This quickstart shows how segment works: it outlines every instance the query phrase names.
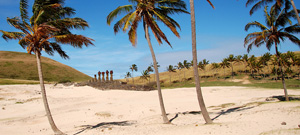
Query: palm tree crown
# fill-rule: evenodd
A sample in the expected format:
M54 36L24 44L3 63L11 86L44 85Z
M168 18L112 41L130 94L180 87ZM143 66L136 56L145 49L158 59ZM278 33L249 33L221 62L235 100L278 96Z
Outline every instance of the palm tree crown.
M150 27L155 37L159 44L162 44L162 39L170 45L171 45L167 38L158 25L157 20L163 23L178 37L180 37L177 28L181 29L180 28L179 24L168 15L178 13L187 13L186 8L185 2L178 0L127 0L134 5L128 5L120 6L109 14L107 17L107 24L110 25L111 23L119 14L126 13L126 15L117 22L114 26L114 32L117 33L121 28L125 32L128 30L129 39L133 46L136 46L137 28L139 22L143 21L144 27L146 23L148 27Z

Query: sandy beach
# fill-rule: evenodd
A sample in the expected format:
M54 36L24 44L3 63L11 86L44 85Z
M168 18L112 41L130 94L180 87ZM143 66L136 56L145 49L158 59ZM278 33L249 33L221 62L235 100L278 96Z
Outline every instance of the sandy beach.
M214 124L206 125L202 116L199 112L200 109L197 101L195 88L164 89L163 94L166 110L168 114L168 118L172 120L172 124L162 124L162 119L160 115L160 109L158 101L157 91L135 91L113 90L98 90L87 86L81 87L57 85L55 86L50 84L46 86L49 103L54 120L59 128L61 130L69 135L200 135L300 135L300 106L299 101L289 102L266 101L266 98L283 94L283 90L279 89L269 89L238 87L202 87L205 102ZM48 122L41 97L39 85L2 85L0 89L0 135L52 135L53 133ZM300 90L288 90L290 95L300 95Z

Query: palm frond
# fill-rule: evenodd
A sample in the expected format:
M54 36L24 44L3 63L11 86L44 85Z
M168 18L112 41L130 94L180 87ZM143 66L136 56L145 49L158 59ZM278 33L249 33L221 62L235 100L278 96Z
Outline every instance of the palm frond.
M2 38L6 40L7 41L9 39L20 39L18 40L22 39L23 35L24 37L24 33L22 32L9 32L1 30L0 31L2 34Z
M28 1L26 0L20 0L20 12L23 23L26 23L29 19L28 14L28 10L27 12L28 8Z
M245 27L245 31L248 31L250 29L248 28L255 27L256 27L262 30L262 31L268 29L267 27L260 23L256 21L248 23Z
M94 41L93 39L80 35L73 34L69 34L67 35L62 35L56 36L54 37L57 42L60 43L65 44L69 44L74 47L82 48L83 45L87 46L92 45L94 44L90 41Z
M107 24L110 25L113 20L119 15L123 13L128 13L133 9L132 5L127 5L123 6L120 6L109 14L107 17Z

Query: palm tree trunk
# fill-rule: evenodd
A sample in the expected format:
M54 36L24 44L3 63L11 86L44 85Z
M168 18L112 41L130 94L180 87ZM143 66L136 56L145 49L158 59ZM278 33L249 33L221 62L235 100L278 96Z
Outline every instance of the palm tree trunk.
M50 124L52 129L56 135L66 135L61 131L59 130L55 124L53 119L51 113L48 103L45 89L44 83L42 70L40 56L40 52L36 51L35 52L37 63L38 72L39 76L41 91L44 105L46 113L49 123Z
M291 3L295 12L297 19L299 26L300 24L300 19L299 14L293 0L291 0Z
M282 82L285 96L286 101L289 101L289 98L288 93L286 87L284 75L280 61L280 58L277 46L277 43L275 43L275 47L277 59L279 68L281 75Z
M231 61L231 72L232 70L231 74L233 80L233 65Z
M158 92L159 101L161 109L161 111L163 119L164 124L169 124L170 122L167 117L164 105L164 103L163 99L160 85L159 74L158 70L157 63L154 51L149 37L148 26L146 23L145 26L144 26L146 38L149 46L149 50L150 49L153 61L154 68L155 70L156 80Z
M196 32L195 19L194 2L193 0L190 0L191 14L191 20L192 38L192 46L193 60L194 78L195 78L196 90L199 106L200 106L201 112L206 122L206 124L210 124L213 123L206 108L203 97L201 89L199 77L197 63L197 57L196 40Z
M133 84L134 86L134 81L133 72L132 70L132 78Z

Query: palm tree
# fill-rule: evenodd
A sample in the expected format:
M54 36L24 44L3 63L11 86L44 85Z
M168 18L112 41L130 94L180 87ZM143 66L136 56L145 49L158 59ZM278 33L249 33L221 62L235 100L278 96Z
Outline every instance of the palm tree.
M178 62L176 66L175 66L179 71L184 68L184 64L183 66L182 62ZM179 81L181 81L180 74L178 75L179 77Z
M132 75L131 73L132 77L131 75L133 83L134 85L134 80L133 76L134 78L133 71L137 72L138 70L138 68L136 64L132 64L129 69L132 71Z
M224 81L226 79L225 74L225 69L230 67L230 64L226 58L224 58L220 64L220 67L224 69Z
M183 63L183 67L188 70L190 68L191 64L192 63L190 63L186 60L184 60ZM185 70L184 72L184 79L186 79Z
M194 75L196 87L197 96L200 108L203 116L207 124L211 124L212 122L211 118L210 118L205 105L201 89L199 77L197 63L197 55L196 38L196 24L195 15L194 4L194 0L190 0L191 16L191 21L192 39L192 47L193 61L193 65ZM211 0L206 0L210 5L214 8L213 4L209 1Z
M128 82L128 78L132 77L131 76L131 73L130 72L126 72L125 77L127 82Z
M218 70L220 67L221 66L217 63L212 63L212 67L211 65L212 70L215 70L215 75L214 75L216 78Z
M256 58L253 54L248 60L248 65L246 65L250 68L251 76L254 77L254 74L253 74L256 68Z
M55 0L47 3L42 0L36 0L33 6L33 15L29 20L28 11L28 4L27 0L21 0L20 3L21 18L16 17L12 18L7 18L7 22L12 26L21 31L22 32L9 32L1 30L2 36L5 40L11 39L15 39L19 40L19 44L25 49L26 48L29 54L33 53L36 55L37 65L43 101L47 116L52 129L56 134L65 134L57 128L52 117L50 109L48 104L46 92L44 84L41 62L41 52L44 50L48 54L53 56L56 51L63 59L69 59L68 55L64 52L60 46L61 44L65 44L73 46L73 47L82 48L83 45L87 46L89 45L93 45L93 40L84 36L72 34L70 30L74 28L77 29L83 29L88 26L87 22L80 18L66 18L70 15L75 14L72 12L68 12L73 8L62 7L64 0L55 1ZM51 3L56 2L58 3ZM68 11L65 10L68 9Z
M142 76L140 76L140 78L147 81L149 77L150 80L149 70L148 72L148 70L144 70L141 72Z
M285 12L280 12L280 13L275 10L276 5L274 5L273 7L272 5L270 12L268 13L267 9L268 9L266 5L265 10L265 14L267 26L255 21L255 22L248 23L245 27L246 32L249 28L253 27L257 27L261 29L261 32L254 32L247 35L245 39L244 44L246 46L248 46L248 52L251 50L253 45L259 48L262 44L266 44L266 46L270 51L271 45L275 45L275 49L278 62L279 69L281 73L282 82L284 90L286 100L288 101L288 94L286 88L284 77L281 64L283 63L279 62L280 58L278 49L278 45L282 42L280 41L285 41L285 39L289 39L292 42L299 46L300 46L300 40L295 36L291 34L294 34L299 33L300 29L300 25L295 24L295 25L290 24L292 23L290 19L289 18L293 15L293 11ZM288 24L292 26L284 27Z
M171 83L171 74L172 72L176 72L175 67L174 69L173 65L169 65L167 68L168 73L169 71L170 79L170 85Z
M271 54L267 52L268 53L266 53L261 57L260 58L259 62L261 63L263 67L268 66L268 62L269 62L271 58ZM265 78L265 71L263 71L264 73L264 80Z
M159 74L155 54L150 40L149 33L149 26L154 36L160 45L164 39L164 41L171 46L171 45L167 38L158 25L157 22L161 22L167 26L177 37L180 37L178 31L177 33L177 28L180 28L179 24L173 19L169 15L177 13L188 13L186 10L186 5L184 1L180 0L171 0L173 1L165 0L127 0L134 5L129 5L121 6L116 9L110 13L107 17L107 23L109 26L115 18L122 13L126 13L126 15L117 22L114 26L114 32L117 33L121 28L125 32L128 30L129 39L133 46L137 45L136 44L137 34L137 29L139 22L143 21L144 32L145 30L145 36L147 40L152 57L156 76L156 80L158 92L159 99L164 123L170 123L166 115L161 90L159 78Z
M151 79L150 76L150 72L153 72L154 71L151 65L147 67L149 68L145 69L149 72L149 84Z
M289 10L291 5L293 6L294 12L299 25L300 25L299 11L297 9L293 0L260 0L251 8L250 12L250 16L251 15L257 10L263 6L265 6L269 3L274 3L272 2L276 1L276 8L280 8L284 5L287 10ZM258 0L248 0L246 4L246 7L251 4L252 4Z
M205 67L209 64L209 61L205 59L203 59L203 60L199 62L197 66L198 66L199 69L205 71Z
M244 54L242 57L242 60L244 64L245 68L245 73L247 73L247 68L248 58L248 54Z
M236 60L233 54L231 54L226 58L228 62L230 62L231 72L232 80L234 75L233 68L233 62L237 61Z
M242 62L242 56L241 55L237 55L236 57L235 55L235 63L240 64L238 63ZM237 71L241 73L241 70Z

